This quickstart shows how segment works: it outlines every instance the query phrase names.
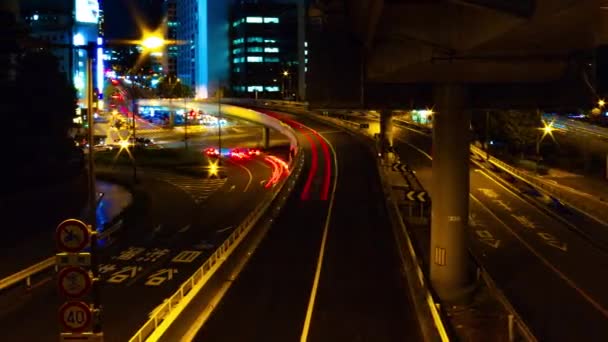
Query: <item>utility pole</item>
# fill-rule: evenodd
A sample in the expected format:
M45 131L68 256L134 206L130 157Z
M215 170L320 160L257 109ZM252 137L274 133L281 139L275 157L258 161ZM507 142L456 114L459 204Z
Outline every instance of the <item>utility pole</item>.
M490 125L489 127L490 121L490 115L489 111L490 110L486 111L486 116L485 135L485 146L486 156L486 160L489 160L490 158L489 147L489 137Z
M188 148L188 120L189 112L187 108L186 101L186 97L184 97L184 105L185 109L184 114L184 144L186 151Z
M136 133L136 110L137 112L136 104L135 87L134 80L132 80L131 87L132 114L132 126L133 148L132 166L133 172L133 183L136 184L137 182L137 171L135 159L134 155L137 148Z
M222 157L221 148L221 124L222 126L221 119L221 106L222 90L221 86L220 86L217 93L218 97L218 146L219 156L218 163L221 164L221 155Z
M96 234L97 229L96 214L97 204L94 153L94 126L93 103L93 54L96 48L95 44L89 43L86 50L87 56L87 107L88 139L89 143L88 150L89 154L88 163L88 179L89 223L92 232L91 237L91 269L94 281L92 287L93 310L96 314L92 329L94 333L102 333L101 316L101 298L99 278L99 267L98 250Z

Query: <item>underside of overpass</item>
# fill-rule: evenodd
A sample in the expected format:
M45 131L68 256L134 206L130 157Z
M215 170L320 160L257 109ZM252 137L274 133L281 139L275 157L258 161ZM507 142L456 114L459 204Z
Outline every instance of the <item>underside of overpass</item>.
M467 260L466 235L468 225L469 163L469 130L471 110L508 108L551 109L586 107L597 100L594 83L595 67L594 50L603 42L601 0L316 0L309 10L308 44L310 49L307 80L307 99L311 107L367 107L382 109L383 145L390 148L391 108L433 107L433 191L431 220L430 277L434 290L446 302L458 302L467 299L474 286Z

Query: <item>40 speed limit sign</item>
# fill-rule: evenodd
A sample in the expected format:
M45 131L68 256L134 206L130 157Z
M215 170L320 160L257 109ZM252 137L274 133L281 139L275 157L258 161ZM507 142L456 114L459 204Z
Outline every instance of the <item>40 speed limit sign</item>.
M59 311L59 317L61 324L65 329L66 331L73 332L81 332L86 331L90 324L91 324L92 316L90 308L86 303L77 301L72 301L64 303L60 308Z

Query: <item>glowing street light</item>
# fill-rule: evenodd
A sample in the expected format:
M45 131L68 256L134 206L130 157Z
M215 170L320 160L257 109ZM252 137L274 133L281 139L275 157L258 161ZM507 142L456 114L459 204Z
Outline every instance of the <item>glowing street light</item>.
M545 137L546 135L550 135L553 141L555 141L555 137L554 139L552 132L556 129L553 127L554 121L547 122L544 120L542 120L543 126L538 130L542 131L542 136L539 135L536 142L536 171L538 175L540 169L539 166L541 158L540 150L540 146L542 141Z
M145 38L141 41L141 46L147 49L148 49L152 50L157 49L165 45L165 41L162 37L153 35L152 35Z
M604 107L606 103L605 104L605 100L601 99L598 101L598 105L601 109L602 108Z

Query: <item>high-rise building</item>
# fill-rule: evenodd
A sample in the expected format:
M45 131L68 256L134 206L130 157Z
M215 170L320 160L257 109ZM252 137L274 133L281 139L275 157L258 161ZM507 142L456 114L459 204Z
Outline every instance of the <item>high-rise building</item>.
M177 19L177 0L164 0L163 7L163 11L165 15L163 22L165 40L171 42L165 46L165 50L163 56L163 68L164 74L171 75L177 75L177 65L178 51L179 47L177 43L177 32L179 23Z
M57 46L51 48L52 53L58 58L60 71L66 73L66 77L73 83L76 89L80 108L86 108L86 93L87 75L86 71L87 53L83 47L89 43L97 44L98 48L93 53L93 71L94 86L101 95L103 86L103 50L101 46L103 41L99 34L100 22L100 9L98 0L22 0L20 4L20 13L23 21L29 28L31 36L48 42Z
M177 76L181 79L182 83L191 86L197 98L206 98L214 95L219 87L228 85L229 58L228 29L228 12L230 5L230 1L220 0L181 0L176 2L176 13L179 24L177 28L178 51L177 64Z
M296 3L284 3L265 1L240 1L234 5L231 16L230 47L231 75L231 83L232 91L238 96L249 96L253 97L295 99L297 95L299 73L298 42L298 15Z

